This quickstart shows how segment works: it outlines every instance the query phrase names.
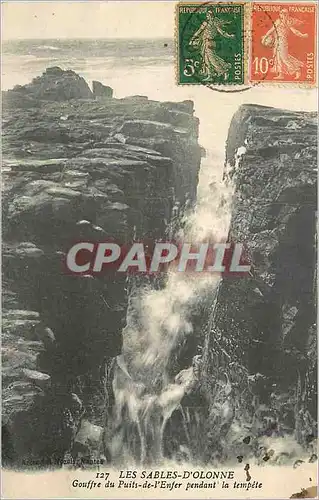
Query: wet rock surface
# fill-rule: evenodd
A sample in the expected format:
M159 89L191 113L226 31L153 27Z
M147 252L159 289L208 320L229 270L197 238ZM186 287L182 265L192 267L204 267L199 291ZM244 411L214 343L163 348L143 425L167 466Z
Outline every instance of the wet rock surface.
M252 266L250 276L243 278L224 278L217 292L217 303L212 305L204 342L201 390L206 397L208 438L205 448L205 459L226 457L241 444L245 449L245 454L258 451L258 439L292 435L310 454L316 433L317 363L315 326L316 312L315 264L316 260L317 152L317 118L314 113L294 112L253 105L244 105L235 114L231 123L227 144L227 172L224 176L234 183L235 189L232 206L229 240L244 243ZM240 440L248 433L252 438L249 446L243 445ZM244 146L246 153L236 161L236 152Z
M25 466L57 465L71 448L83 417L93 425L105 425L105 379L109 360L121 352L122 340L121 334L125 321L127 302L127 286L125 277L113 275L95 277L67 275L64 265L66 253L76 240L100 241L112 238L121 244L140 238L160 239L165 237L172 217L172 207L178 205L180 214L194 203L201 152L198 142L198 120L194 117L192 102L162 103L141 98L112 99L110 87L95 85L94 95L84 79L72 72L50 67L44 74L27 85L3 93L3 159L4 181L3 204L3 255L4 361L3 366L4 456L5 464ZM106 99L94 99L101 92Z
M150 101L144 95L115 100L108 86L94 84L92 93L85 81L73 72L52 68L30 84L4 93L3 104L4 193L3 198L3 305L4 309L3 362L3 455L5 465L25 467L58 466L66 455L76 460L82 457L107 455L108 449L99 449L112 400L106 399L112 379L112 359L122 352L122 330L125 325L129 286L125 277L113 274L96 277L67 275L64 265L66 252L78 240L100 241L112 238L122 244L139 239L160 239L176 229L176 222L195 201L199 164L203 152L198 143L198 124L191 101L176 103ZM315 115L245 104L235 115L228 131L226 180L235 183L229 239L246 244L252 267L249 277L224 279L215 291L200 299L189 315L194 327L193 333L174 355L172 374L184 375L190 367L193 375L191 387L167 423L163 445L165 456L183 461L194 460L215 463L253 455L262 462L285 463L287 452L277 456L269 446L269 439L293 436L298 442L298 450L307 449L314 457L313 444L316 433L317 356L315 318L315 240L317 131ZM245 146L245 154L238 158L238 148Z

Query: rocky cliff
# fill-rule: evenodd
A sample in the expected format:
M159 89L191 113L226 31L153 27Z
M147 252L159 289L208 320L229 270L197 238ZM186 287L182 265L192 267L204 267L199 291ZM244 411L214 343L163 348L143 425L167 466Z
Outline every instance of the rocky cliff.
M66 253L73 243L82 239L97 241L113 238L122 244L139 239L160 239L178 228L180 215L195 202L201 151L198 142L198 121L194 116L192 102L171 103L150 101L143 95L114 100L112 88L95 81L92 92L83 79L71 71L49 68L43 76L3 94L3 146L4 152L3 237L3 427L4 463L9 466L57 466L68 453L85 452L88 435L97 448L104 440L101 433L108 417L108 386L112 378L112 360L122 349L122 329L125 324L129 284L121 275L75 277L66 274L63 265ZM225 277L218 288L201 297L190 311L194 332L173 356L172 376L193 364L197 382L195 389L187 394L165 428L164 451L170 457L215 463L255 456L263 463L269 460L282 463L306 449L315 460L313 445L316 432L317 356L315 318L315 227L316 207L317 127L315 115L245 104L233 117L227 141L225 181L234 183L229 240L245 242L252 267L251 275L245 278ZM297 445L282 448L279 457L271 447L271 439L292 437Z
M122 244L140 238L163 239L172 221L173 206L181 213L195 201L201 149L198 144L198 121L193 114L193 104L189 101L175 103L151 101L141 95L113 100L112 89L96 82L92 93L86 82L72 71L51 68L28 84L3 93L3 158L4 180L3 209L3 400L3 458L6 465L34 467L50 464L56 466L70 449L83 417L88 425L105 423L107 408L105 393L110 360L121 352L122 341L121 332L125 322L127 299L127 284L124 276L77 277L66 274L63 267L66 251L77 241L83 239L97 241L113 238Z
M254 105L245 105L238 110L231 123L227 143L225 180L234 184L229 241L245 242L252 267L250 276L243 278L224 277L218 289L215 301L206 301L206 324L202 325L202 367L199 391L196 395L196 404L203 404L203 423L207 431L206 440L202 442L199 453L204 460L230 460L253 454L259 456L262 463L272 458L265 450L265 439L291 436L311 454L316 433L317 397L316 303L315 290L317 180L317 116L313 113L294 112ZM271 459L281 461L296 451L287 441L281 455ZM191 399L186 405L194 404Z

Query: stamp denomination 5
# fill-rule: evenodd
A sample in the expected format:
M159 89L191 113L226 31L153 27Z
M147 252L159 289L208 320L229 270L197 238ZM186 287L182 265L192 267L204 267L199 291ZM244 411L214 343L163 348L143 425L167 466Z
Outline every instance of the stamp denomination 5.
M184 3L177 6L178 38L178 84L235 84L240 85L244 83L244 15L244 3L224 3L208 2L199 4Z

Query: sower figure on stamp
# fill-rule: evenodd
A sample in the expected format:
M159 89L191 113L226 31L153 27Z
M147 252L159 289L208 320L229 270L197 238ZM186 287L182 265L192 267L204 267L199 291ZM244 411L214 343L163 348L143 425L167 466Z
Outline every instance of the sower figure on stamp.
M217 73L218 76L223 75L225 80L227 80L229 71L231 64L222 59L216 52L216 43L214 40L218 34L219 34L226 38L234 38L235 34L229 34L223 30L223 25L231 23L228 21L222 20L216 17L211 10L207 12L206 19L192 37L189 44L196 48L199 48L202 56L203 63L201 71L202 75L207 73L205 80L208 80L213 72Z
M264 46L273 47L273 57L274 63L271 71L277 73L276 79L284 79L285 74L293 75L296 80L300 78L301 73L301 69L304 65L304 63L290 54L289 53L289 48L288 37L291 31L295 35L302 38L308 37L308 33L302 33L293 26L303 24L303 21L290 16L287 9L281 9L279 16L270 30L263 36L261 41Z

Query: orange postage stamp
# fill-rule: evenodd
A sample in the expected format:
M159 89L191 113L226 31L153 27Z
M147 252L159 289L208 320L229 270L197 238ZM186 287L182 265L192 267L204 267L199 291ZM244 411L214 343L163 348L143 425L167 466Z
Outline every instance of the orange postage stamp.
M317 74L316 41L316 25L317 3L290 2L278 3L268 2L270 3L253 3L251 17L251 40L250 53L249 76L251 82L268 82L305 84L311 86L316 85Z

